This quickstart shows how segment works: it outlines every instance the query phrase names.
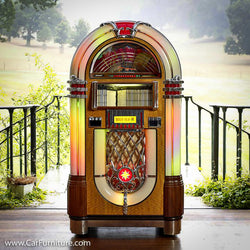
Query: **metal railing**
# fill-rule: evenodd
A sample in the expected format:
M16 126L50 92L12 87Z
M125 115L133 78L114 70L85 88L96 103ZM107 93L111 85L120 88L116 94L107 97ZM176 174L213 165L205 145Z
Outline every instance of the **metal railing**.
M48 119L55 119L57 124L56 141L56 165L60 165L60 133L60 101L63 96L54 96L51 102L43 106L36 105L32 105L5 107L0 107L1 110L5 109L8 110L9 116L9 125L0 131L0 135L5 133L5 138L0 143L1 148L5 142L6 146L6 156L3 160L1 155L0 164L6 162L6 168L9 172L12 177L13 173L14 158L19 157L20 174L28 175L28 171L32 175L36 175L36 153L39 148L44 147L44 173L47 173L49 167L48 160L49 162L48 135ZM202 124L201 113L205 112L209 114L211 118L211 177L214 181L218 179L219 169L219 120L223 120L223 141L222 146L223 160L223 180L226 176L226 142L227 132L226 127L229 125L235 129L237 134L236 145L236 172L238 177L240 177L242 173L242 133L245 133L248 137L248 156L250 153L250 133L242 128L242 114L244 109L249 109L249 106L237 106L215 105L211 105L213 112L194 102L192 96L185 96L185 131L186 153L185 165L189 165L189 105L189 101L197 108L198 116L198 158L199 166L201 166L202 158L201 150L202 144L202 139L201 132ZM238 112L239 125L238 126L226 120L226 113L228 109L236 109ZM44 122L44 137L42 145L37 145L36 140L36 131L38 122ZM22 109L23 111L23 118L13 123L13 115L15 110ZM53 115L49 117L49 109L53 103L57 103L56 107L57 111ZM38 112L44 112L43 118L36 119ZM30 148L28 151L28 128L30 133ZM14 154L14 146L19 148L19 154ZM220 108L223 113L223 117L219 116ZM30 172L28 168L29 155L30 157ZM250 171L250 160L249 162L249 173ZM19 127L14 130L14 126Z
M197 107L198 117L198 156L199 166L201 166L202 155L201 152L201 144L202 146L201 137L202 139L201 132L202 123L201 116L201 112L204 111L210 115L211 119L211 178L214 180L218 180L219 170L219 120L223 120L223 130L222 155L223 159L222 170L223 180L225 180L227 167L226 160L226 149L227 125L229 125L235 129L237 134L236 143L236 169L235 169L237 177L241 177L242 173L242 133L245 133L248 137L248 158L250 154L250 133L242 128L242 114L244 109L250 109L250 106L241 106L219 105L209 105L213 108L213 112L205 108L193 101L193 96L184 96L185 102L185 131L186 153L186 160L185 165L189 165L189 102L190 99L191 103ZM236 109L238 113L238 126L226 120L226 113L228 109ZM223 117L219 116L220 108L223 113ZM249 173L250 171L250 159L249 161Z
M4 159L2 154L4 150L1 150L1 158L0 163L2 164L6 161L6 168L9 172L10 176L13 176L14 172L14 158L19 157L19 166L20 168L19 173L26 176L30 173L32 175L36 176L37 149L44 147L44 160L45 172L46 174L49 168L48 163L49 157L48 140L48 120L52 119L56 120L57 126L57 146L56 144L57 160L56 165L60 165L60 101L63 96L54 96L51 101L51 102L43 106L35 105L13 106L4 106L0 107L0 110L8 110L9 118L9 125L0 131L0 135L5 133L5 138L0 141L0 148L5 144L6 148L6 156ZM36 132L37 134L37 124L44 121L44 137L42 145L37 145ZM13 122L14 110L23 110L23 118ZM49 109L56 101L56 106L57 112L56 112L49 116ZM42 117L37 118L37 114L41 112L45 112ZM18 147L19 154L14 154L14 148ZM28 138L29 136L30 150L28 150ZM29 166L28 161L30 164L30 169ZM28 134L29 131L30 137Z

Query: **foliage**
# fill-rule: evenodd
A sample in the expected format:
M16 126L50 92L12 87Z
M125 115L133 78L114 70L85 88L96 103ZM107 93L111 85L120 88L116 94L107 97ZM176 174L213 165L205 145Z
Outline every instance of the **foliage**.
M232 209L235 208L242 209L246 208L250 208L250 182L249 177L242 177L234 180L228 179L223 182L222 180L216 181L207 180L197 185L189 186L185 192L189 195L196 196L201 196L205 204L215 207L228 208Z
M0 1L0 41L4 41L4 40L1 36L2 33L3 35L4 30L9 31L13 23L13 20L15 16L15 10L13 2L10 0L6 0L4 1Z
M228 39L225 45L225 52L229 54L250 54L250 21L249 23L250 17L250 0L231 0L230 6L227 9L227 14L229 21L230 25L230 29L233 35L233 36Z
M71 38L71 40L70 44L73 48L74 45L76 48L87 34L89 31L90 27L88 23L82 19L81 18L75 26L74 26Z
M10 38L10 30L13 23L18 13L23 13L18 10L26 10L26 14L30 14L28 13L33 11L38 12L45 9L50 8L56 5L57 1L58 0L14 0L16 1L8 0L3 0L1 1L0 2L0 34L5 35L7 35L9 39ZM34 20L30 20L30 23L26 23L26 25L33 25L32 21L33 22L37 22L36 18L32 19ZM33 37L29 33L25 36L29 39ZM30 41L30 39L28 43L28 39L27 42L28 44ZM31 30L31 26L29 29ZM13 29L12 31L11 33L13 33Z
M0 208L2 209L17 208L31 206L38 205L43 202L46 198L47 192L37 187L35 188L34 188L32 192L27 194L22 198L16 198L12 192L11 194L11 191L7 189L0 188Z
M46 10L41 12L39 28L39 31L44 25L45 24L49 27L51 34L54 34L57 26L64 18L61 12L60 7L61 6L57 6L47 9Z
M242 123L242 129L248 131L246 130L250 130L250 125L248 124L248 120L243 120ZM231 122L231 123L238 127L239 127L239 120L237 119L233 119L229 121ZM236 128L230 124L227 124L227 126L229 129L234 128Z
M229 54L230 55L238 54L242 54L242 52L236 41L235 41L233 37L228 37L226 41L226 45L225 43L224 48L225 53Z
M190 38L197 38L205 36L212 37L216 39L220 39L221 40L228 36L229 32L229 25L228 20L226 14L226 9L229 4L229 0L223 0L219 1L215 0L189 0L191 8L189 12L190 32Z
M18 31L22 33L22 37L26 39L26 45L30 47L30 41L34 38L33 34L37 32L38 37L38 41L42 41L43 42L51 40L52 35L55 31L56 25L63 19L62 15L59 11L59 9L55 7L49 9L43 10L37 10L31 7L26 7L22 9L18 4L16 7L16 14L15 19L13 25ZM47 33L47 38L46 35L46 31Z
M15 3L20 3L22 8L28 7L31 6L35 8L37 10L44 10L48 8L50 8L56 5L57 4L57 0L16 0Z
M62 20L64 21L61 21L59 25L56 28L55 38L55 42L60 44L62 48L64 44L68 43L70 35L70 27L67 21L66 20Z
M40 26L43 26L38 30L37 35L37 40L44 43L44 46L46 41L50 41L52 38L52 34L51 30L46 23L44 23Z
M54 96L65 95L64 85L58 80L56 74L50 65L43 62L40 56L36 54L31 55L26 53L27 57L33 58L37 67L43 72L44 76L42 84L36 89L31 85L30 85L26 95L20 96L16 94L12 97L12 106L19 106L31 104L38 104L40 111L36 113L36 119L37 121L36 126L37 160L36 158L37 175L38 179L44 175L45 171L44 157L45 155L45 112L44 107L53 101ZM48 166L57 165L57 124L58 106L56 99L48 108L47 118L48 126L47 136L48 140ZM61 164L67 163L69 151L69 117L67 107L67 98L60 98L60 148ZM17 126L13 126L14 155L19 155L20 140L18 131L20 127L18 123ZM23 111L20 109L15 111L13 117L13 122L20 121L23 117ZM0 162L7 156L7 147L5 142L0 147L1 154L0 157ZM6 161L0 163L0 171L3 176L7 176L4 172L6 168ZM1 123L6 127L9 123L8 117L6 118L1 118ZM0 133L0 142L6 139L6 133ZM27 148L30 149L30 132L28 129L28 143ZM27 124L30 125L30 119L28 119ZM24 139L22 137L22 144L24 143ZM28 168L28 175L30 174L30 170ZM23 128L23 121L21 127Z
M22 36L26 41L26 45L29 46L32 39L34 39L33 33L37 32L39 30L39 26L41 13L40 11L36 11L34 8L30 7L27 7L22 10L20 10L20 9L16 11L16 19L19 25L19 29L23 30L22 31Z

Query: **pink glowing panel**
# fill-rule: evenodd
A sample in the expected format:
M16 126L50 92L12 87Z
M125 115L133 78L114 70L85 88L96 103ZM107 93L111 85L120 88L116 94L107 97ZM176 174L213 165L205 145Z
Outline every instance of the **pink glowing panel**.
M180 153L181 121L181 99L166 99L165 102L166 121L165 122L166 126L165 131L165 171L166 176L171 176L180 175L181 173L181 157Z
M79 99L78 102L78 112L79 110L78 117L79 115L78 122L78 130L79 132L78 137L79 135L78 144L78 159L79 175L85 175L85 99Z
M180 175L181 173L181 151L180 147L181 139L181 105L182 99L180 98L173 100L173 108L175 112L174 111L173 118L173 152L174 150L173 159L173 167L174 165L173 171L173 175Z
M165 172L166 176L171 176L172 174L172 156L173 152L172 143L172 130L173 132L172 125L172 99L166 99L165 102Z

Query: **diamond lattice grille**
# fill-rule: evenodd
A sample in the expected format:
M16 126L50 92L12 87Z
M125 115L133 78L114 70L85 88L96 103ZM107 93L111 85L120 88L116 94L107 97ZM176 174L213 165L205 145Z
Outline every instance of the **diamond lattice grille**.
M111 188L116 191L121 192L133 192L137 190L141 187L144 182L146 176L145 161L145 134L143 130L134 131L130 130L120 130L112 130L107 133L106 154L106 179ZM127 182L119 177L120 170L131 173L131 178Z

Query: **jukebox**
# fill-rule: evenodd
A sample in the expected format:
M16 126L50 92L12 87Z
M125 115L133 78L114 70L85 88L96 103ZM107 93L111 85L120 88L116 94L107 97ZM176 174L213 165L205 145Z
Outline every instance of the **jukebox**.
M146 23L129 21L105 22L85 38L76 51L71 64L69 86L70 96L70 131L71 153L71 170L68 183L68 212L71 232L77 234L86 234L89 227L156 227L163 228L166 235L174 235L180 233L183 210L183 185L181 173L180 148L180 127L182 91L181 69L178 57L172 45L162 34Z

